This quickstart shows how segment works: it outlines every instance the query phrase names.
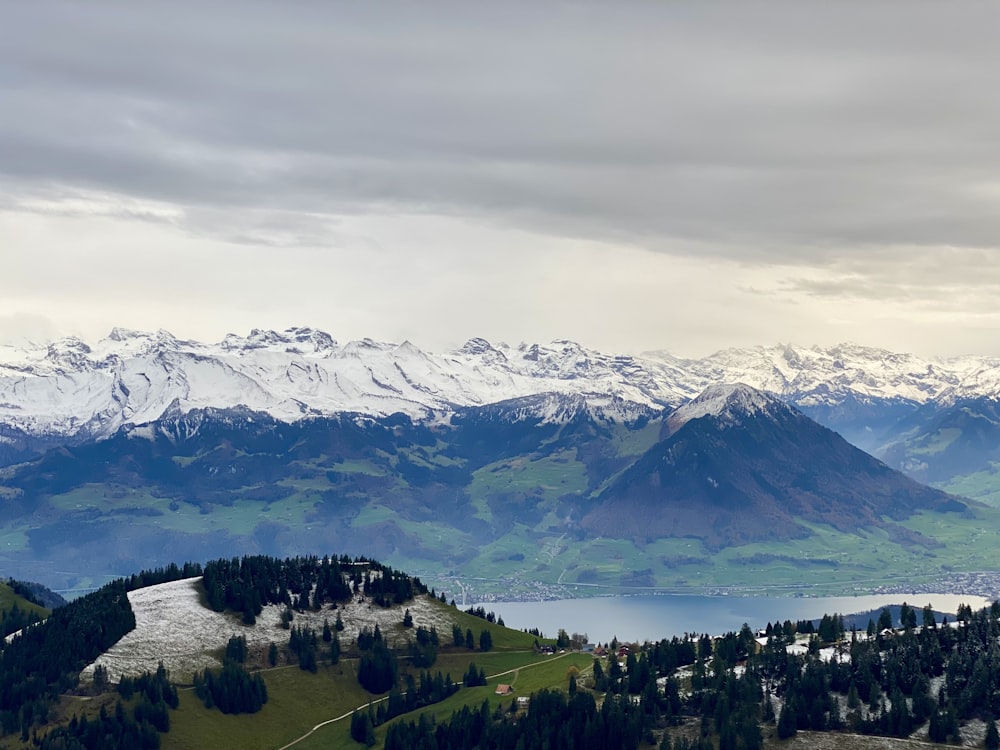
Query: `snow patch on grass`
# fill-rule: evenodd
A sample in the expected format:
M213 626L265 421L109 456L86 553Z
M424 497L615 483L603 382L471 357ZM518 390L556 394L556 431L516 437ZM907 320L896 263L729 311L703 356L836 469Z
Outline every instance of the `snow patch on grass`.
M176 682L190 682L195 671L221 666L221 656L230 637L240 634L246 638L249 653L264 653L272 642L281 647L286 646L291 632L281 627L282 605L265 605L254 626L244 625L240 614L215 612L202 604L201 577L196 577L152 586L129 592L128 597L136 618L136 628L81 672L81 680L91 681L96 664L104 665L112 682L117 682L123 676L133 676L154 671L161 661ZM366 597L355 595L350 601L333 607L327 604L319 611L294 612L293 626L311 628L321 633L325 619L333 628L339 612L345 628L338 634L343 648L350 648L362 628L378 625L385 638L394 645L401 646L414 637L415 626L436 627L443 644L451 641L451 621L445 608L424 595L397 607L383 608ZM408 608L414 621L414 629L402 628L403 611Z

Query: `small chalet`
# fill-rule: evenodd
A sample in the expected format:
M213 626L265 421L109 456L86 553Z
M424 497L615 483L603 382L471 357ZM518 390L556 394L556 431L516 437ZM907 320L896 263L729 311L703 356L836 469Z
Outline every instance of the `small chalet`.
M512 694L514 691L512 685L506 684L498 684L495 691L495 695L506 696Z

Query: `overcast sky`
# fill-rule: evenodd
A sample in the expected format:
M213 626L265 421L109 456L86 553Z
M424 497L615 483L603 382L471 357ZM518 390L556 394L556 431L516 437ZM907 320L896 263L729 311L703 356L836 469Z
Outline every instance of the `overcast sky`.
M0 336L106 335L114 324L215 341L230 332L311 324L344 341L365 336L442 350L475 335L510 343L568 338L611 352L661 348L696 356L729 346L850 341L927 354L1000 353L1000 2L883 2L455 3L239 2L3 2L0 48Z

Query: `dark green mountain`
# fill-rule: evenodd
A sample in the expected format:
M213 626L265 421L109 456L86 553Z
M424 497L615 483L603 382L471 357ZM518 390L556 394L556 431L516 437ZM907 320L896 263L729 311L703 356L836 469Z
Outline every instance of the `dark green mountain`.
M747 543L793 544L815 532L862 536L876 530L891 544L924 551L936 548L934 538L902 523L925 510L951 523L974 514L964 502L909 480L777 400L745 387L717 387L670 415L623 424L604 420L577 397L544 395L460 411L446 423L416 423L399 414L385 419L351 414L287 424L248 410L206 410L123 430L102 441L53 449L35 461L4 469L0 477L0 563L8 574L48 582L56 588L87 588L132 569L239 554L285 555L303 550L341 549L348 554L372 554L431 579L463 577L506 593L528 587L548 595L567 595L566 584L617 586L689 585L681 569L696 561L704 582L730 581L737 559L715 553ZM801 556L801 549L767 550L767 560ZM857 564L865 570L887 563L867 553ZM908 565L913 551L891 557L891 565Z
M587 529L648 541L667 536L694 536L715 549L757 541L804 537L812 533L802 522L825 524L846 533L879 526L905 542L933 546L935 542L894 524L918 511L965 512L968 506L961 500L912 481L777 399L745 386L715 386L670 416L663 437L599 494L597 507L583 520Z

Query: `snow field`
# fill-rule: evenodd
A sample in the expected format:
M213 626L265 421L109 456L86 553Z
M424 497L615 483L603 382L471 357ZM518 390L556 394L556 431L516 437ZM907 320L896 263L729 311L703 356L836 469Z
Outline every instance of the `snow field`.
M128 597L136 618L136 628L81 672L81 680L91 681L96 664L104 665L112 682L118 682L122 676L136 676L148 671L155 671L161 661L176 682L190 682L195 671L221 666L220 656L231 636L240 635L246 637L249 653L264 652L272 641L281 647L287 644L291 632L280 627L283 605L265 605L254 626L243 625L240 614L215 612L202 604L201 577L155 585L130 592ZM319 611L294 612L293 626L311 628L321 633L325 619L333 629L339 611L344 624L339 636L342 646L347 647L354 641L362 628L378 625L385 638L392 643L401 645L414 636L413 631L401 627L404 610L409 608L415 626L436 627L443 644L451 641L451 622L446 611L427 596L421 596L399 607L383 608L356 594L350 601L334 609L328 604Z

